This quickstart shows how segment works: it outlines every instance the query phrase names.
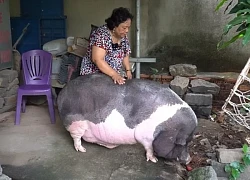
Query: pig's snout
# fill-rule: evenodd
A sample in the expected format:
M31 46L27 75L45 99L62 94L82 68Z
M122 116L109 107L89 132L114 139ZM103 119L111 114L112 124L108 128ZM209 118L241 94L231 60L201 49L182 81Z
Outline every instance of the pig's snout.
M179 157L181 158L177 157L177 161L178 161L183 164L187 165L188 164L192 161L192 159L189 153L185 153L185 155L183 154Z

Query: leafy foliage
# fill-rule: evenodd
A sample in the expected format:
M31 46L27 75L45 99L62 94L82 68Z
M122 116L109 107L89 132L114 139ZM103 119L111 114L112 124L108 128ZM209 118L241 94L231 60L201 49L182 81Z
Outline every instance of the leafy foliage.
M220 0L215 10L217 11L222 8L223 5L226 4L225 12L233 5L231 4L235 4L228 13L234 15L234 18L225 25L222 36L220 41L217 45L217 49L221 49L225 48L237 40L242 38L242 43L244 46L248 44L250 40L250 0L238 0L237 3L232 3L237 0ZM229 41L223 42L223 36L227 35L228 33L233 27L237 27L236 33L238 33L236 35L232 37Z
M153 74L152 74L153 76L153 80L156 80L156 75L158 75L163 72L164 68L163 68L160 70L159 70L155 68L150 67L150 69L151 69Z
M244 172L245 168L250 165L250 158L249 149L248 145L244 144L242 149L243 153L243 155L242 162L239 162L235 161L231 163L226 165L225 167L225 171L230 174L229 179L230 180L237 180L239 178L240 174L240 173Z

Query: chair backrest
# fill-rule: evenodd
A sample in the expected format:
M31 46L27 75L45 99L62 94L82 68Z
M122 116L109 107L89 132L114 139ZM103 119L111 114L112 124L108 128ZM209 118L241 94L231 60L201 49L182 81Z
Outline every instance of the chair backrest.
M22 66L23 70L24 84L29 85L43 85L45 84L50 85L51 81L52 58L52 54L43 50L30 50L32 51L28 51L22 54Z

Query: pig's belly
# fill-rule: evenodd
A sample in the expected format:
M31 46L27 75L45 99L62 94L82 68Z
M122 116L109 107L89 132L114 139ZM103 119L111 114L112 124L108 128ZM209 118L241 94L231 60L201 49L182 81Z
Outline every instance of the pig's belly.
M134 129L131 129L126 126L123 116L116 110L113 110L109 116L105 119L105 121L98 124L95 124L91 122L87 121L88 127L82 138L87 141L92 142L103 144L112 144L116 145L123 144L135 144L136 142L134 134Z

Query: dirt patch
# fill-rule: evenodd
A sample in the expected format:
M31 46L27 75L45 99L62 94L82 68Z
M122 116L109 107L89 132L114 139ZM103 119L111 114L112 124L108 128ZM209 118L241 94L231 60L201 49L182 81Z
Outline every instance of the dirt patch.
M243 144L248 142L246 141L250 136L250 131L246 128L241 126L237 123L225 115L217 116L213 121L210 119L199 119L198 126L196 130L194 138L190 144L189 149L192 160L189 165L192 169L196 168L210 165L210 159L216 160L216 149L221 148L226 148L231 149L238 148L242 148ZM218 110L216 114L220 114Z

